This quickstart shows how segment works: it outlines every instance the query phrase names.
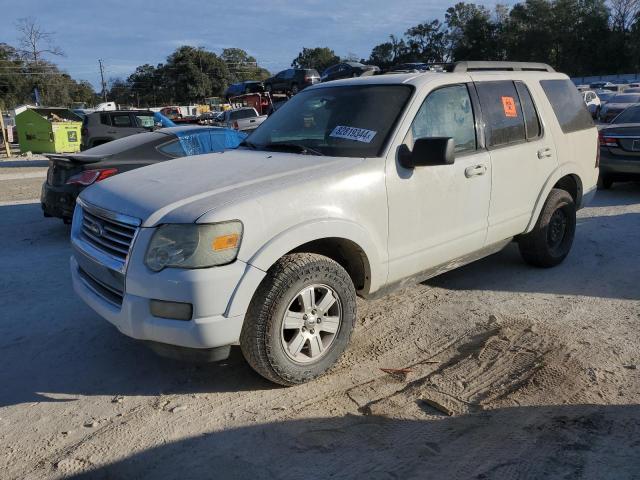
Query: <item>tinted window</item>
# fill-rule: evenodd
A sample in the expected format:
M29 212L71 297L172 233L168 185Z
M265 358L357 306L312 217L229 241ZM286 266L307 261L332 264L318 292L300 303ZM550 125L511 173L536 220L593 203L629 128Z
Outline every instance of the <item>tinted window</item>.
M640 123L640 106L631 106L625 110L610 123L616 124L633 123Z
M171 157L180 157L185 156L185 152L180 141L176 138L175 140L157 147L160 152Z
M100 114L100 123L104 124L105 125L111 125L110 119L108 114Z
M520 82L515 82L516 88L520 99L521 105L523 111L526 131L526 138L529 140L539 137L541 134L541 124L536 109L535 105L528 89L524 83Z
M581 97L573 83L569 80L541 80L540 83L552 107L564 134L593 127L593 121Z
M474 115L467 87L463 85L454 85L447 87L441 88L429 94L418 111L411 127L412 141L408 147L413 148L413 143L417 138L440 137L454 137L456 152L476 150L476 141Z
M111 119L113 126L120 127L132 127L131 118L128 114L121 114L119 115L113 115L112 114Z
M487 146L502 146L523 141L525 140L525 127L521 105L513 81L496 81L494 82L481 82L476 84L486 127Z
M287 79L293 78L295 72L293 69L289 69L284 72L284 78Z

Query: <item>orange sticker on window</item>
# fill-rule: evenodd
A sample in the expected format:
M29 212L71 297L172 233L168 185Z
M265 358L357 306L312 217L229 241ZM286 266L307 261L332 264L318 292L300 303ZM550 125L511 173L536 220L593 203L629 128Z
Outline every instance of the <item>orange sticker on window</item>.
M504 113L506 117L517 117L517 112L514 98L507 96L502 96L501 98L503 106Z

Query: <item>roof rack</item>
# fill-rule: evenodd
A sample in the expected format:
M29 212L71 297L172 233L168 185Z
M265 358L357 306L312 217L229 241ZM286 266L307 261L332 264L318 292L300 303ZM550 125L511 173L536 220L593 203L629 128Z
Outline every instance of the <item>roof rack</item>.
M526 71L549 72L556 72L551 66L543 63L529 62L493 61L460 61L454 63L452 72L468 72L491 71Z

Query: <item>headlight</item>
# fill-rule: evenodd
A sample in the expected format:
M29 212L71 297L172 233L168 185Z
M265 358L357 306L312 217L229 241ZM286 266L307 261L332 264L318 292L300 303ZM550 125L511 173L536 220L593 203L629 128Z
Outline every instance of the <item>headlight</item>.
M189 268L201 268L227 264L235 260L240 246L243 230L243 225L239 220L220 223L210 224L169 224L159 227L154 234L148 247L144 263L152 270L159 271L166 267Z

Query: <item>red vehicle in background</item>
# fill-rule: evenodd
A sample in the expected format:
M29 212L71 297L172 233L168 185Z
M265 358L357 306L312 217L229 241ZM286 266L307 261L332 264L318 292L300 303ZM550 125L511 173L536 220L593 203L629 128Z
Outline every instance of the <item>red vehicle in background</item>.
M241 108L246 107L253 108L257 111L259 115L268 115L279 108L279 107L290 98L284 94L272 94L268 93L253 93L236 96L229 99L229 102L233 108Z
M168 118L177 124L194 123L198 123L198 116L184 116L180 108L176 106L169 106L161 109L160 113Z

